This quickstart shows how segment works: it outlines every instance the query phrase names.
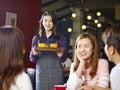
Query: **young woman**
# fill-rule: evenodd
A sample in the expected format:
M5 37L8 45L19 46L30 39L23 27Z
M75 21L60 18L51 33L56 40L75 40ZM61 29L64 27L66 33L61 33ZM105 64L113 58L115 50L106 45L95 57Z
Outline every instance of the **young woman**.
M69 80L68 78L67 85L67 90L77 90L75 89L81 90L85 90L81 87L86 85L88 86L92 86L107 87L109 86L109 69L107 60L103 59L99 59L98 56L99 55L98 52L98 46L97 41L94 35L91 34L87 32L83 32L85 33L80 34L76 40L75 44L74 57L74 61L71 66L70 71ZM92 90L93 87L91 87L91 90Z
M54 15L49 11L45 11L42 15L39 23L40 24L40 28L38 34L33 37L32 42L32 46L30 54L30 59L32 62L36 62L36 90L52 90L54 89L54 85L59 84L63 84L64 80L63 82L63 72L61 62L64 62L66 59L67 52L66 51L66 38L62 35L57 34L57 27L56 29L57 22ZM59 48L60 46L62 49L62 51L57 52L51 51L53 52L45 51L47 52L37 51L34 49L38 44L39 43L44 43L49 47L51 43L57 43Z
M24 46L24 40L22 32L17 28L15 28L11 26L3 26L1 27L0 28L0 90L33 90L31 82L29 77L24 71L23 62L22 58Z

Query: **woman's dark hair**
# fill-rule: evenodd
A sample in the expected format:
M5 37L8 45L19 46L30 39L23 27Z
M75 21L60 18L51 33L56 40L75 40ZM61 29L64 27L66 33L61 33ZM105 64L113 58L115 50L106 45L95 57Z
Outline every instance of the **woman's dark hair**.
M43 35L45 32L45 30L42 23L43 23L43 20L44 16L49 15L52 17L53 25L53 34L57 35L55 34L57 34L56 28L57 30L57 20L55 15L50 11L45 11L42 15L40 21L39 20L40 27L39 34Z
M13 84L14 84L14 82L15 76L22 72L23 68L23 60L21 60L22 58L21 59L22 55L24 46L24 41L23 34L20 29L10 26L9 27L7 26L1 26L0 29L0 90L9 90L10 85Z
M42 23L43 23L43 20L44 16L49 15L52 17L53 26L52 33L54 36L54 38L56 41L59 40L60 37L58 32L57 29L58 29L57 26L57 19L55 15L50 11L45 11L42 15L40 20L39 23L40 26L39 31L37 35L37 39L38 37L40 41L45 33L45 30Z

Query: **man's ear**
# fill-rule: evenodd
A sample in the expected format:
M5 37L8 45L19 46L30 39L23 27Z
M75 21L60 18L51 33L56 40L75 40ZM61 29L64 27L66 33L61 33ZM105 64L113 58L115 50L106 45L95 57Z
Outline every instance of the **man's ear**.
M112 56L115 52L115 50L114 46L111 45L109 48L111 54Z

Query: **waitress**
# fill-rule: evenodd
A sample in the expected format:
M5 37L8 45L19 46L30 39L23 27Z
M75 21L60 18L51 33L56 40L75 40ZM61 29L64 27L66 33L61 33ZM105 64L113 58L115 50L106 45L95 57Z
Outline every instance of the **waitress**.
M67 56L66 45L66 39L63 35L57 34L56 30L57 32L56 26L57 22L55 17L52 12L48 11L45 11L41 17L39 24L40 26L38 34L33 37L32 41L32 45L30 53L30 59L32 62L36 62L36 90L52 90L54 89L54 85L62 84L64 83L63 76L63 71L62 67L61 62L63 62L65 61ZM50 46L51 43L57 43L59 48L60 47L63 49L60 51L56 52L52 51L54 52L45 51L45 52L40 51L36 51L35 48L38 44L39 43L44 43L48 45L46 46Z

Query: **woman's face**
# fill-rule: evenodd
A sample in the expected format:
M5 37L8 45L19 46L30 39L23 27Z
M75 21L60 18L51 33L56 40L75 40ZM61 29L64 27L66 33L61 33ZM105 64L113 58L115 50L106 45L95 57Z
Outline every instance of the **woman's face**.
M51 31L53 27L53 23L52 18L50 15L47 15L43 17L43 24L42 22L44 29L45 27L45 31Z
M82 59L87 60L91 59L92 53L94 52L92 43L91 42L88 38L84 38L80 40L79 39L76 51L76 53L79 53L76 55L79 55L79 57L84 58Z

